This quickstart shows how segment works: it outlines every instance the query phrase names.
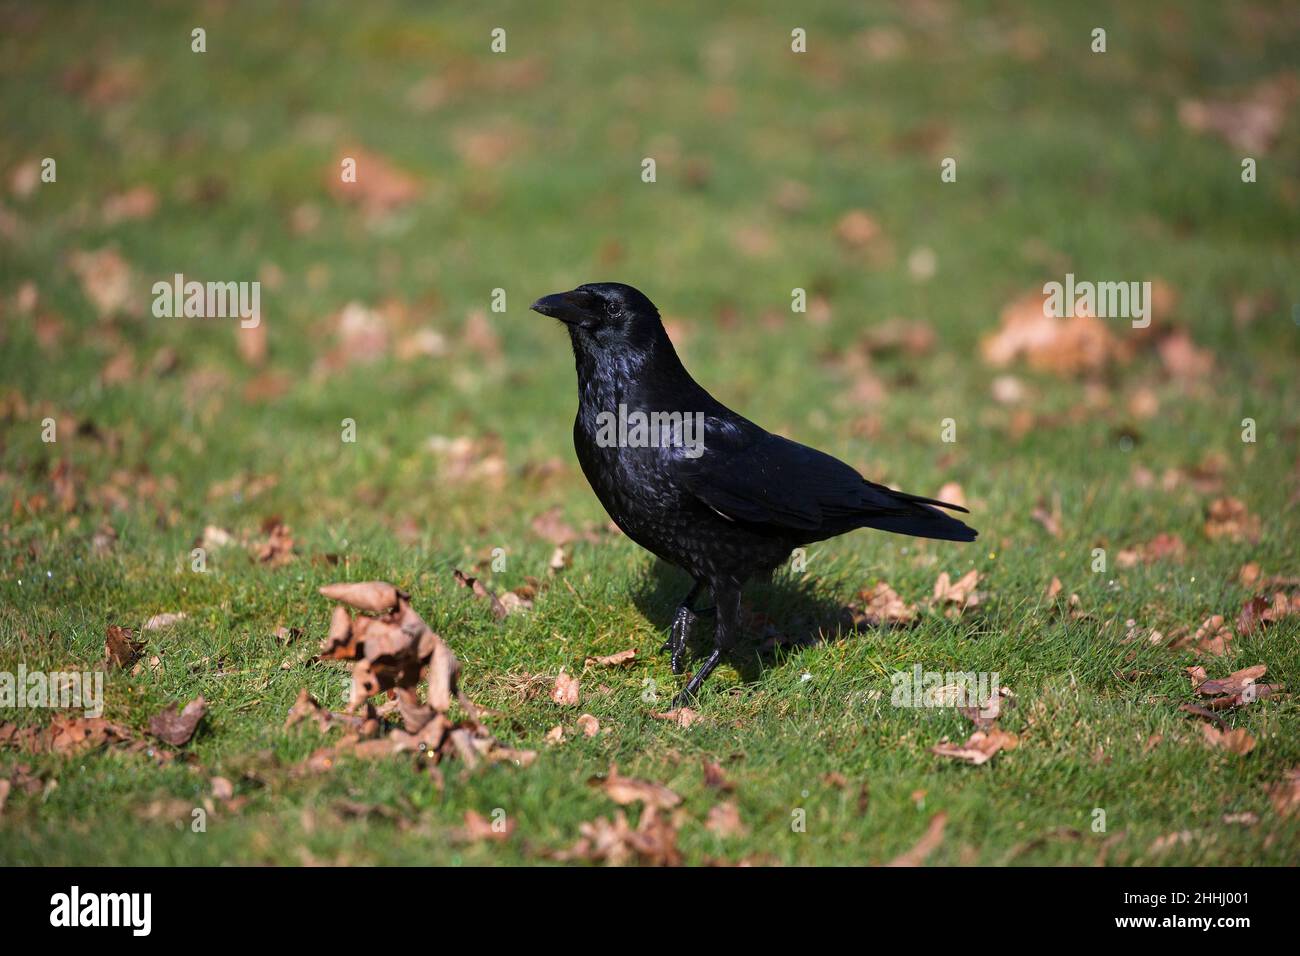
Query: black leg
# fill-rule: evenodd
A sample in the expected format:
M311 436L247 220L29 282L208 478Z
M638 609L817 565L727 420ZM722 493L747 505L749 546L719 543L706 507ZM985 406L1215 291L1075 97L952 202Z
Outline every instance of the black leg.
M696 580L691 590L677 607L667 640L661 649L671 651L671 666L674 674L682 673L688 637L692 626L697 616L692 605L704 585L703 580Z
M738 584L731 583L724 585L713 584L717 615L715 627L715 648L703 664L672 702L674 709L694 700L704 682L721 661L722 656L734 646L739 635L740 617L740 588Z

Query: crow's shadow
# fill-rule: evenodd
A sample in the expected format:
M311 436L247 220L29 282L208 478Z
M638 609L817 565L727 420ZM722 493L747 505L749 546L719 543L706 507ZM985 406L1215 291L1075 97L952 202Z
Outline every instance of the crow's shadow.
M857 634L851 612L843 604L817 592L812 578L779 570L768 579L757 577L745 584L742 607L742 632L739 642L726 659L747 683L758 679L764 667L776 661L784 651ZM656 558L637 582L631 597L640 612L666 637L677 606L693 584L689 575ZM700 614L690 634L687 673L692 672L713 647L715 618L712 613ZM700 607L712 606L712 594L703 591L696 603Z

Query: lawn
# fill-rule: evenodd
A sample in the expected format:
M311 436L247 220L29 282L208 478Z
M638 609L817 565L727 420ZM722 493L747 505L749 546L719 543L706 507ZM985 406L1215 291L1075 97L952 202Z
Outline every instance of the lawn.
M529 864L599 857L586 839L618 814L652 832L653 852L616 851L627 862L858 864L1230 865L1295 863L1300 845L1300 558L1300 384L1300 149L1297 11L1279 3L825 5L796 17L774 2L731 13L676 1L637 11L607 4L170 4L0 5L0 672L104 672L104 716L126 740L31 736L67 713L0 705L0 864ZM659 647L688 580L612 530L573 456L574 364L562 327L527 309L536 297L600 279L632 283L657 303L689 369L718 398L765 427L837 455L873 479L923 495L960 494L981 537L968 546L862 531L808 548L806 560L747 592L747 642L708 682L688 721L661 718L680 684ZM349 663L315 658L332 613L323 584L391 581L460 659L463 687L495 739L536 759L486 762L346 752L347 721L285 723L302 690L336 712L349 696ZM976 730L956 706L894 707L894 675L922 671L993 673L1010 694L995 725L1009 745L980 765L932 751ZM1020 322L1042 321L1035 293L1071 273L1081 280L1153 282L1152 327L1117 318L1051 322L1038 344L1000 356ZM261 321L155 315L153 284L188 279L260 283ZM681 796L648 827L644 801L619 807L599 778L610 766ZM1263 664L1277 692L1223 708L1196 683ZM153 716L203 696L207 713L181 745L149 735ZM453 576L457 568L524 607L501 618ZM108 628L130 628L140 659L105 668ZM886 584L910 619L881 622L861 612ZM936 580L976 571L973 599L936 600ZM560 672L581 681L574 705L552 699ZM507 833L483 833L466 814L504 821ZM635 648L629 664L587 662Z

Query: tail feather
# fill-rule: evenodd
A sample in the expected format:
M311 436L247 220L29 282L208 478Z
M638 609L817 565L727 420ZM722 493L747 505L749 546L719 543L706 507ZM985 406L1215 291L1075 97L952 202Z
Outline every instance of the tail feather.
M968 542L977 539L978 531L929 505L918 504L914 511L905 514L865 516L862 522L862 526L911 536L942 540Z

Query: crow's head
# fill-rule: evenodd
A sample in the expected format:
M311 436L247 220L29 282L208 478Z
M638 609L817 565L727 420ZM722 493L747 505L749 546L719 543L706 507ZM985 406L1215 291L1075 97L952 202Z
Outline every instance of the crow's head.
M584 284L570 291L546 296L533 303L530 309L564 322L568 327L575 348L593 352L629 350L647 346L664 334L658 311L646 296L632 286L611 282Z

